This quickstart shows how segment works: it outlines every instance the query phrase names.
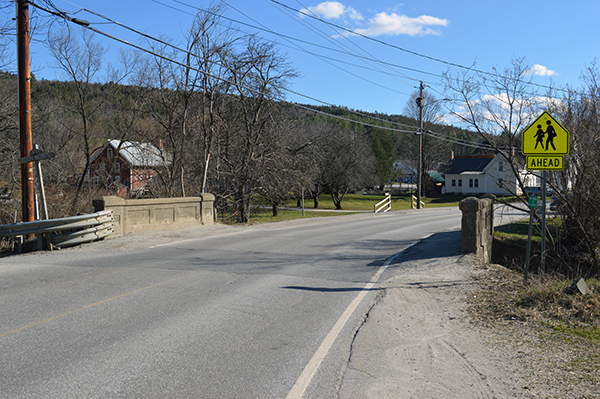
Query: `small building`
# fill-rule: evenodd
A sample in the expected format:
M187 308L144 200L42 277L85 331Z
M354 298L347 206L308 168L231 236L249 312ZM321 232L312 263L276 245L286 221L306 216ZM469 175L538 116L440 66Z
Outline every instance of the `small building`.
M521 194L521 189L518 184L516 176L507 160L504 156L498 154L496 155L463 155L453 157L444 175L445 181L445 192L457 194L485 194L504 195ZM526 172L519 170L522 179Z
M435 195L442 194L445 182L444 178L438 171L432 170L426 171L426 177L423 183L425 195Z
M408 160L399 160L394 163L395 175L398 182L403 183L415 183L417 179L417 173L416 168L411 164L415 163Z
M122 198L128 198L144 190L150 181L160 173L162 169L171 163L171 156L163 150L161 140L158 146L151 143L142 143L130 141L108 140L103 146L94 151L90 162L89 181L91 185L107 189L114 192Z

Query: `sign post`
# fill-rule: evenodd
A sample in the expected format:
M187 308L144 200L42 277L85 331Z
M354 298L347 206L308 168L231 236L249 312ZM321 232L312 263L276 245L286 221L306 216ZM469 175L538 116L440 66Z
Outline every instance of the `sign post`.
M528 230L528 238L526 254L526 262L524 274L524 282L526 286L528 282L528 276L530 261L531 245L532 233L533 215L536 210L538 206L538 197L533 195L529 197L528 202L528 206L530 209L530 214Z
M546 196L547 170L564 170L564 156L569 154L570 146L570 134L549 112L545 111L540 115L522 132L521 142L522 144L522 152L527 158L527 170L534 171L542 171L542 185L541 189L542 203L542 240L540 273L543 282L545 271L546 245ZM535 208L532 206L534 201L529 196L530 220L528 246L525 275L525 284L527 284L527 278L531 240L531 226L534 209L537 208L537 197L535 201Z
M42 171L40 163L41 160L48 159L54 157L54 153L42 153L37 144L35 144L29 154L29 156L19 158L19 162L23 164L31 162L34 162L38 178L38 182L42 205L42 217L44 221L48 219L47 205L45 195L43 179Z

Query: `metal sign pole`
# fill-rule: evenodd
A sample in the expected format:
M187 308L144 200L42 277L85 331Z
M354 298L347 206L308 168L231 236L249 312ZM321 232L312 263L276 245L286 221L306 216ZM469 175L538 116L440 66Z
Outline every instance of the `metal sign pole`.
M530 210L530 214L528 232L528 238L526 254L526 262L524 274L524 284L527 285L528 283L528 277L530 262L532 234L532 229L534 214L537 210L538 204L538 200L537 196L529 196L528 206Z
M541 246L541 263L540 267L541 271L541 275L540 278L542 282L544 281L545 271L546 249L546 187L547 171L545 170L543 171L542 180L542 216L541 239L542 237Z
M45 159L49 159L54 157L54 153L44 153L40 150L37 144L33 146L33 149L29 152L29 156L19 158L19 162L22 164L30 163L34 163L38 177L39 189L40 194L42 202L42 216L44 220L48 219L48 215L45 195L43 179L40 161Z

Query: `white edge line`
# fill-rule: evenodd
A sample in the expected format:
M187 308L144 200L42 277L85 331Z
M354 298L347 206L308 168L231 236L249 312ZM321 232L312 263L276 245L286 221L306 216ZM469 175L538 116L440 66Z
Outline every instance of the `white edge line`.
M331 348L334 342L349 319L360 303L364 298L368 292L375 284L383 273L389 266L395 258L404 252L404 250L387 259L385 263L381 266L377 272L359 293L346 309L328 334L315 353L288 394L286 399L301 399L318 370L322 362Z

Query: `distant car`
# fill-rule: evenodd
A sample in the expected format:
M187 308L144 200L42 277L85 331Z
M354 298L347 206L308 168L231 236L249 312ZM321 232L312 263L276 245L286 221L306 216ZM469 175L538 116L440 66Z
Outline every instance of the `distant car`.
M528 195L541 195L541 188L538 186L526 186L525 189L525 193Z

